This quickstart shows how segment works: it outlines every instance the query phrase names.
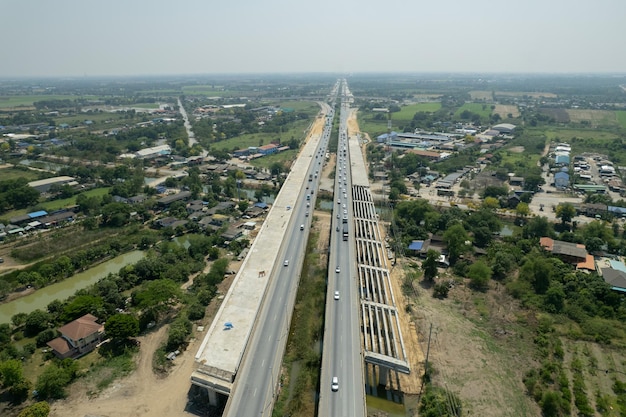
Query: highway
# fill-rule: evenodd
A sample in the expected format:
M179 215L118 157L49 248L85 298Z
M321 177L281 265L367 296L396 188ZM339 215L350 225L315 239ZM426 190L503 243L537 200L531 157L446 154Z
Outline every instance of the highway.
M301 270L317 193L323 163L331 131L334 114L330 107L325 105L325 114L330 114L308 169L306 177L295 206L284 209L294 211L280 250L279 259L272 272L272 277L265 294L262 307L258 317L242 363L237 373L234 387L223 414L225 416L271 416L277 390L280 368L286 344Z
M357 417L366 416L362 352L360 341L359 314L359 296L357 286L357 274L355 256L350 154L347 133L347 121L349 106L346 97L348 93L345 79L341 88L342 96L335 182L335 192L329 262L326 312L318 416L346 416ZM343 224L348 224L348 240L343 239ZM337 378L338 386L332 386L334 378Z

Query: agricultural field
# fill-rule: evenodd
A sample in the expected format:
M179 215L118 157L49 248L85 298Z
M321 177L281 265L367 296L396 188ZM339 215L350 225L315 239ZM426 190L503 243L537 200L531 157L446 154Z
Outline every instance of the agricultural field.
M211 148L215 149L231 151L235 149L241 149L249 147L267 145L272 141L277 139L283 142L287 142L293 137L299 140L303 138L306 130L311 122L302 120L287 126L287 130L281 133L262 133L246 134L210 144Z
M626 111L617 111L615 112L617 121L622 128L625 129L626 129Z
M493 92L491 91L477 90L473 91L470 91L469 94L472 100L479 101L492 101L493 99Z
M37 208L48 211L54 211L76 204L77 194L69 198L50 201L45 201L37 204ZM80 193L88 197L107 195L111 187L104 187L90 190ZM8 219L25 214L32 211L31 207L26 209L14 210L3 214L2 217Z
M509 113L510 114L515 118L519 117L520 113L518 107L515 105L510 105L496 104L494 109L493 112L495 114L499 114L501 118L508 118Z
M557 94L552 93L548 92L528 92L506 91L496 91L495 93L496 97L512 97L521 98L525 97L537 99L538 98L554 98L558 97Z
M392 113L392 120L405 121L411 121L417 112L435 112L441 108L441 103L437 102L427 102L423 103L417 103L405 106L402 107L400 112Z
M78 98L79 96L69 95L17 95L15 96L0 96L0 109L6 109L18 107L32 107L34 103L38 101L51 100L63 100L67 99L72 100ZM94 96L80 96L82 98L97 98Z
M455 117L460 117L461 113L466 110L479 115L483 118L489 118L492 112L491 105L487 104L477 103L466 103L458 109L455 113Z
M572 122L589 122L593 126L608 126L617 124L616 112L604 110L568 109L566 111L569 117Z
M0 178L3 180L13 180L19 178L24 178L29 181L33 181L39 179L39 173L35 171L27 169L23 169L8 167L6 168L0 168Z
M259 167L263 168L270 169L274 163L279 163L284 166L288 161L290 165L295 160L298 152L297 150L289 150L287 151L265 156L251 161L250 160L250 164L255 167Z
M199 96L216 97L238 97L244 95L253 97L254 93L250 91L246 91L245 94L241 91L227 90L220 86L202 85L194 85L192 86L182 86L182 94L187 95L194 96L201 95Z

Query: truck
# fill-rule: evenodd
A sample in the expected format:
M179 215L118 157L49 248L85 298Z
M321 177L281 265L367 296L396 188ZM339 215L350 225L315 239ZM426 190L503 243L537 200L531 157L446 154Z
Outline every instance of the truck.
M346 241L348 240L348 225L349 224L345 223L343 225L343 240Z

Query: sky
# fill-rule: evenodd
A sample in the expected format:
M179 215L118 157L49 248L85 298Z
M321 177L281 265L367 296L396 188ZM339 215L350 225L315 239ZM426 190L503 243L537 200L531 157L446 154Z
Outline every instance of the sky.
M404 72L517 73L626 73L626 0L620 0L334 0L298 1L294 0L0 0L0 77L112 76L244 73L312 73Z

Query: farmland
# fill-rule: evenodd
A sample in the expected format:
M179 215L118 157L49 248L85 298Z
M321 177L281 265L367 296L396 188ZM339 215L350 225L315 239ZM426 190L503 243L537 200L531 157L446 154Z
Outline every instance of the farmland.
M441 108L441 103L437 102L426 102L424 103L417 103L402 107L400 112L392 113L392 120L405 121L409 121L413 119L415 113L420 112L435 112Z
M491 115L492 111L491 106L487 104L475 103L464 103L455 113L455 117L460 117L461 114L466 110L479 115L483 118L487 118Z

